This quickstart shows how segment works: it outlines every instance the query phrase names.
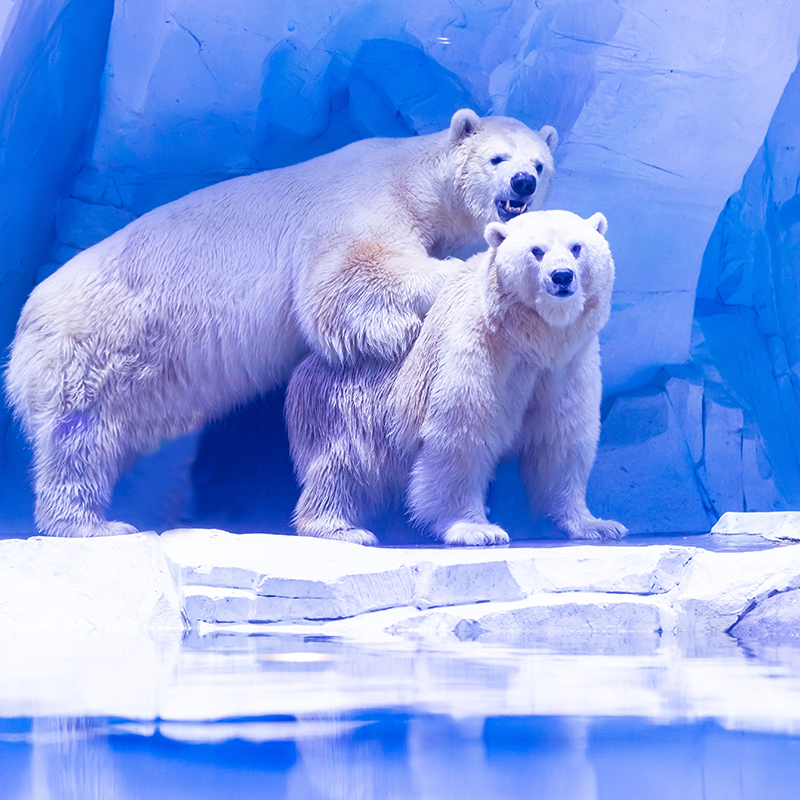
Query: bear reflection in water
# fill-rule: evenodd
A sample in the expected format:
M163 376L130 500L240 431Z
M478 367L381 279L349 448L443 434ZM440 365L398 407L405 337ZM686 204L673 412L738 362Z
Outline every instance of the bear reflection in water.
M451 276L434 303L407 358L389 363L367 358L345 367L313 354L294 372L287 394L287 421L293 457L303 489L294 517L298 533L374 545L375 535L361 527L367 514L393 494L404 494L411 517L449 545L489 545L509 542L507 532L486 520L486 490L500 458L519 454L523 481L533 508L549 516L572 539L618 539L627 532L623 524L594 518L586 507L586 486L596 451L600 427L601 378L598 333L609 317L615 268L605 236L607 221L600 212L586 220L566 211L537 211L488 225L484 233L490 249L473 257Z

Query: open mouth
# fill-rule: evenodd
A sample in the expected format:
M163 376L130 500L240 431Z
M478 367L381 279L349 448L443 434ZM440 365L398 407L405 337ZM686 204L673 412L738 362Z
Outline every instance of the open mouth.
M567 288L551 287L547 286L546 289L548 293L552 296L558 298L568 298L572 296L575 292L575 290L571 288Z
M495 202L499 218L502 222L506 222L511 219L525 212L527 208L527 202L522 200L506 199L505 201L498 199Z

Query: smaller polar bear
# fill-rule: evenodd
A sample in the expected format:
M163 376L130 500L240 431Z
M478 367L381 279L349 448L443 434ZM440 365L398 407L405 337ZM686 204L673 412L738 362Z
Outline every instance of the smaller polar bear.
M374 545L376 537L363 527L367 515L393 494L404 493L412 517L449 545L486 545L508 543L507 532L486 520L485 494L499 460L519 454L522 476L532 507L548 516L572 539L618 539L628 532L622 524L593 517L584 499L600 431L601 380L598 333L608 319L615 267L604 235L608 224L600 212L587 220L567 211L538 211L485 227L489 250L473 257L448 280L429 312L419 337L405 359L392 365L369 359L342 367L311 354L295 371L287 393L287 421L293 457L303 489L295 514L297 533Z

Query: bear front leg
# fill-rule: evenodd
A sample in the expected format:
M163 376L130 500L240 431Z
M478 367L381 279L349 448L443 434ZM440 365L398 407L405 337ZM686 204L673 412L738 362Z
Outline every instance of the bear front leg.
M408 504L415 521L429 526L432 532L445 544L479 546L507 544L510 536L501 528L489 522L486 516L485 498L493 466L486 452L467 447L458 447L456 441L434 443L426 441L413 465L408 490Z
M621 539L628 531L620 522L593 517L586 504L586 491L589 475L594 462L600 429L601 376L599 362L599 349L596 342L561 371L541 376L523 422L523 448L520 459L521 475L532 507L551 517L555 524L572 539Z
M423 319L447 278L462 262L456 259L439 260L429 257L424 251L406 252L379 242L356 242L342 252L335 251L313 268L298 293L298 317L308 345L330 363L349 363L360 357L368 357L384 362L393 361L406 354L419 334Z

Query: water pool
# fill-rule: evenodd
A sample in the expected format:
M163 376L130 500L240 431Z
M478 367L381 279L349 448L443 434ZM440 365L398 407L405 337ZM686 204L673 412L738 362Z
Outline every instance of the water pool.
M5 800L213 800L220 798L290 800L533 798L571 800L796 800L800 795L800 649L788 647L746 651L730 638L665 643L648 637L585 639L553 649L516 649L466 642L445 648L354 644L325 638L194 633L177 642L146 637L68 636L6 641L0 663L0 796Z

